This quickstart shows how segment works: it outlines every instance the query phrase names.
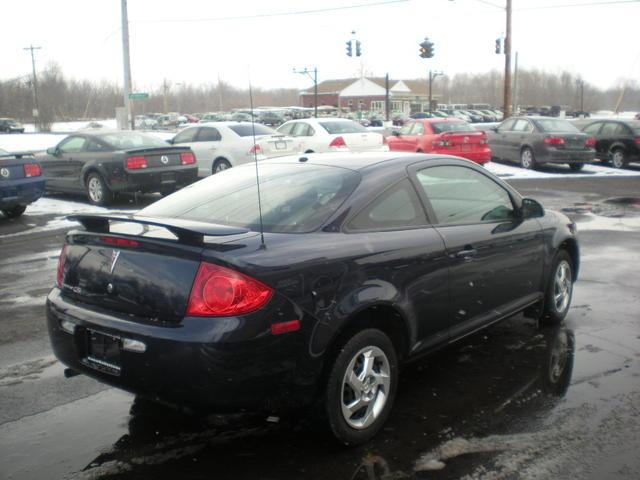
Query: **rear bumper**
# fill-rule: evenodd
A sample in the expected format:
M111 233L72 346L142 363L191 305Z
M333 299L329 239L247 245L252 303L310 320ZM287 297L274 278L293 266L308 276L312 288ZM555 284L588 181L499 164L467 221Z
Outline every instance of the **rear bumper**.
M0 185L0 209L6 209L15 207L20 205L24 206L36 201L44 194L45 186L45 181L44 177L33 177L16 180Z
M198 172L198 168L196 164L187 166L164 169L160 168L148 169L137 171L126 171L123 177L113 178L110 183L110 189L115 192L156 192L164 189L179 188L190 184L197 180Z
M490 148L483 148L476 151L469 151L465 152L463 151L454 152L449 149L434 149L433 152L434 153L457 156L474 162L481 165L488 163L491 159L492 154Z
M226 412L249 410L268 410L288 405L308 403L311 394L302 388L296 388L294 379L298 355L303 352L302 331L279 335L260 334L243 341L233 340L242 330L255 329L240 318L209 318L187 317L177 324L163 325L133 322L125 315L117 315L70 301L55 287L47 298L47 323L53 351L60 361L71 368L103 382L139 395L175 404ZM116 375L95 369L87 359L89 330L125 339L138 340L147 345L144 353L120 350L120 372ZM73 322L76 331L72 334L60 327L63 320Z
M595 150L572 150L546 149L536 155L536 161L539 163L589 163L595 161Z

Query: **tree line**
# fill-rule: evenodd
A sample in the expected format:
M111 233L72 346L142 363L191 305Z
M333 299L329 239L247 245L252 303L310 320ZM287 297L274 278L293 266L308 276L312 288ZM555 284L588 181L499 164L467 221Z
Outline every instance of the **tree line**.
M122 105L122 90L117 84L105 81L97 82L69 78L64 75L60 66L54 63L39 71L37 80L40 120L45 130L55 121L114 118L115 108ZM161 112L175 111L184 113L228 110L249 106L249 90L217 81L198 85L165 83L150 94L148 99L132 101L134 113ZM576 109L580 107L580 88L577 76L569 72L551 73L540 70L519 70L516 102L520 105L569 105ZM503 86L502 73L497 70L483 73L464 73L435 78L433 88L434 96L440 103L487 103L498 107L502 105ZM584 109L588 111L613 110L619 103L619 110L640 111L640 84L633 79L608 89L600 89L584 81ZM14 79L0 80L0 117L10 117L31 122L34 103L31 75ZM253 106L291 106L299 104L299 91L291 88L269 89L253 88Z

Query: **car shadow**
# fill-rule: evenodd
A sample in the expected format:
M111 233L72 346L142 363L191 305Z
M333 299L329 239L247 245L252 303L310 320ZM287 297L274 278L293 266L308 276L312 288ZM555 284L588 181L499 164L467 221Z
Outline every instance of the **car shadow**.
M454 436L472 436L481 432L506 430L550 411L567 392L573 369L573 332L565 326L539 329L534 322L518 316L405 368L400 378L398 393L392 414L383 430L368 444L353 448L342 448L308 418L299 414L281 418L247 415L206 417L187 414L138 398L132 403L127 432L108 451L92 460L81 473L81 478L204 478L229 479L259 478L296 479L372 479L413 478L416 474L414 467L421 455ZM456 461L442 478L458 478L459 469L465 470L464 462Z

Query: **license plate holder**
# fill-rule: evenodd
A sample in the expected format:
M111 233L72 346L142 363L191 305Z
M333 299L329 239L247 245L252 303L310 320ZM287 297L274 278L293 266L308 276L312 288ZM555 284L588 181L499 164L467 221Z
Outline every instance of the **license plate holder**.
M121 368L120 355L121 357L121 342L119 337L106 334L92 330L86 330L87 354L85 359L85 363L98 370L114 375L119 375Z
M161 174L161 183L165 184L166 183L175 183L176 181L175 173L173 172L167 172Z
M278 150L285 150L287 147L286 141L276 141L275 144L275 148Z
M471 151L472 150L472 146L467 144L464 145L463 144L461 150L465 152Z

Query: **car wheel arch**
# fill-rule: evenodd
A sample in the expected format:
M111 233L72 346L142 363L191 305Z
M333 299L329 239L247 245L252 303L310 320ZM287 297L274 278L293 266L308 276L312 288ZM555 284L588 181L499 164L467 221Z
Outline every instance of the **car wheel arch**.
M212 163L212 171L216 169L215 168L218 162L222 162L222 161L226 162L231 166L229 167L233 167L233 164L227 157L223 156L219 156L215 158Z

